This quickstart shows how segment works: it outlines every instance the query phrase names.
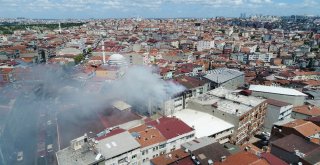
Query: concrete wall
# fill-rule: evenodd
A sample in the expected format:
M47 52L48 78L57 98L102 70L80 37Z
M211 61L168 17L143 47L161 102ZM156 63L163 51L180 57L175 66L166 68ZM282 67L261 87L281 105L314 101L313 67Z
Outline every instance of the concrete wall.
M209 137L211 137L217 141L221 144L223 144L229 142L231 139L232 134L233 136L234 130L235 129L231 128L226 130L225 130L221 132L215 134L211 136Z
M282 101L288 103L293 104L293 106L298 106L303 105L305 101L305 97L303 96L295 96L285 95L270 93L260 92L256 91L252 91L252 95L255 96L259 96L272 99Z
M176 149L180 149L181 148L181 144L191 141L195 139L195 131L192 131L186 134L181 135L171 139L167 140L166 149L166 153L168 153Z
M160 154L162 154L166 152L166 142L162 142L164 143L159 143L148 146L141 149L141 159L142 165L148 165L150 164L150 160L158 156L160 156Z
M306 119L310 117L311 117L311 116L299 113L293 111L291 114L291 117L295 119Z
M210 84L208 83L207 83L202 86L196 87L197 88L188 89L191 91L191 95L186 94L185 96L181 96L168 100L164 102L164 110L163 115L168 116L173 114L187 107L188 103L190 98L196 97L202 94L207 92L210 88Z
M269 104L267 108L265 120L263 125L266 129L271 131L273 124L273 123L277 122L286 118L289 118L291 115L293 105L283 106L285 107L280 107L272 105ZM282 113L286 114L285 116L281 116L280 114Z
M203 105L193 101L190 101L188 104L187 108L189 109L193 109L199 111L204 112L219 118L234 125L235 126L235 130L238 126L239 122L239 118L237 116L221 111L217 110L213 107L210 105Z
M141 158L140 148L135 150L134 150L127 153L125 153L117 157L113 158L112 158L103 162L102 164L111 165L127 165L128 163L129 162L123 161L125 159L131 162L128 164L132 165L136 165L140 164ZM133 158L134 154L137 157ZM99 164L101 164L100 162Z

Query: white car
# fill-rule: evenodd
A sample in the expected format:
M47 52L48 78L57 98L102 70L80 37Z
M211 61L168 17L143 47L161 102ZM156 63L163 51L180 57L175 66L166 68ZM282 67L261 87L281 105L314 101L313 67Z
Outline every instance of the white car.
M23 160L23 151L19 151L17 154L17 161L19 162Z
M50 144L48 145L47 146L47 152L52 152L53 150L53 146L54 145Z

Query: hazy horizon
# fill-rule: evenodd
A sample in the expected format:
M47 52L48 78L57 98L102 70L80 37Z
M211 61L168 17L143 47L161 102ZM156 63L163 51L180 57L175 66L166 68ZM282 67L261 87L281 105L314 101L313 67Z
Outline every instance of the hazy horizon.
M89 1L83 0L28 0L0 0L0 14L2 18L12 18L23 17L33 19L87 19L92 18L96 19L119 18L130 18L134 17L151 18L210 18L218 16L229 17L239 17L241 13L246 13L247 16L258 14L279 16L298 15L320 15L320 9L319 11L320 2L313 0L245 0L159 0L155 1L143 0L93 0Z

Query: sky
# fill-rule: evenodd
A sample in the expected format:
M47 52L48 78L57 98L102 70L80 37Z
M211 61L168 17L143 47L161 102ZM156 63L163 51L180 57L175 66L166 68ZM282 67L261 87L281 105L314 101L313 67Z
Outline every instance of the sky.
M218 16L231 17L239 17L240 13L244 13L248 16L255 14L272 15L320 15L320 0L0 0L0 17L5 18L14 18L18 17L33 18L51 18L55 19L76 18L125 18L132 17L153 18L165 18L188 17L214 17Z

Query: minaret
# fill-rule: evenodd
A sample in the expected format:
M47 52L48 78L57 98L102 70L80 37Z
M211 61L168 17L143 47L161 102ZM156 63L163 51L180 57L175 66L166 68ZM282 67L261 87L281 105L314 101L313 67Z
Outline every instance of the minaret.
M60 35L62 32L61 27L61 23L59 21L59 31Z
M102 41L102 48L103 60L103 64L106 64L105 54L105 50L104 41Z

